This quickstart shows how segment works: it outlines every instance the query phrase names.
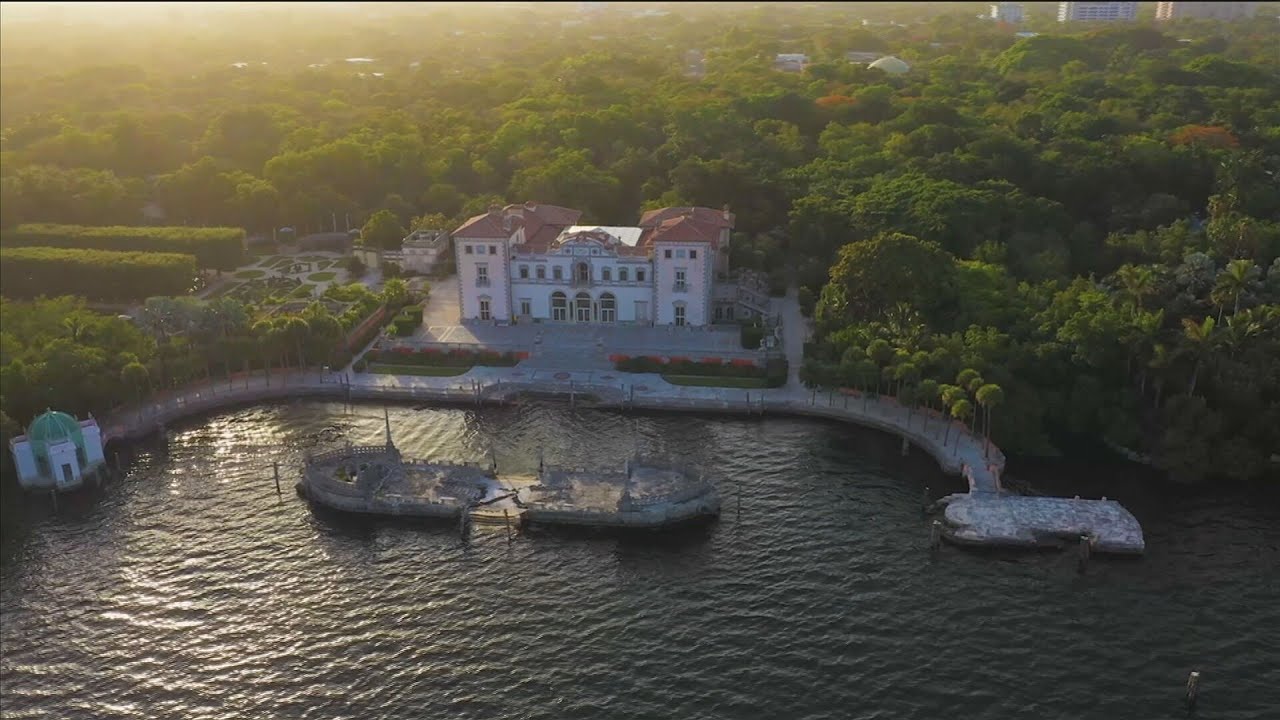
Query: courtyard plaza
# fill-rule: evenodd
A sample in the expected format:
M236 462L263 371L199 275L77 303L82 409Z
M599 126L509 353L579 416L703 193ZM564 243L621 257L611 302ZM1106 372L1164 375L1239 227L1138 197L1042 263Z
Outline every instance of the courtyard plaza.
M528 352L531 356L520 364L525 369L548 368L573 371L605 371L613 368L610 355L685 357L744 357L757 353L741 347L741 333L738 325L684 326L617 325L594 323L523 323L504 325L481 321L458 322L457 280L455 276L433 284L430 297L425 307L423 325L411 336L398 341L424 346L442 345ZM775 306L789 304L775 298Z

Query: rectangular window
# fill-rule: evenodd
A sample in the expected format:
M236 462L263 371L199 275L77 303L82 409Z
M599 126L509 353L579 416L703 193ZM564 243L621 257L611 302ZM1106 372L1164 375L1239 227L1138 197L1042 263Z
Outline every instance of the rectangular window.
M676 259L686 259L686 249L676 249Z
M695 250L689 250L689 259L697 260L697 251Z
M467 254L473 254L473 246L469 244L464 246L464 253Z
M618 278L620 282L628 282L629 278L628 269L626 268L619 268L618 274Z
M529 279L529 267L526 265L521 265L519 268L519 277L522 279Z
M553 278L556 280L563 280L562 270L561 266L553 266Z
M671 259L672 257L672 251L669 249L665 249L664 252L664 258L667 259Z
M677 268L675 271L675 280L673 286L673 292L683 292L687 290L686 277L686 270L683 268Z
M686 282L686 269L682 268L677 268L675 271L675 278L676 282L682 284Z
M636 274L636 278L637 282L644 282L646 277L646 273L644 269L637 269Z
M612 278L612 273L610 268L606 267L601 269L602 276L602 280L606 282L611 282Z
M482 255L486 254L486 246L482 245L476 245L476 254Z
M476 282L476 286L488 286L489 284L488 266L485 264L478 264L476 268L477 277Z
M481 320L491 320L490 298L480 298L479 303L479 315Z
M678 304L674 306L675 326L684 326L686 323L685 306L682 304Z
M497 246L495 245L489 245L488 247L488 251L490 255L496 255L497 253Z
M536 267L536 278L540 280L545 279L546 275L545 266L540 265Z
M532 315L531 304L531 299L520 299L520 314L527 317Z

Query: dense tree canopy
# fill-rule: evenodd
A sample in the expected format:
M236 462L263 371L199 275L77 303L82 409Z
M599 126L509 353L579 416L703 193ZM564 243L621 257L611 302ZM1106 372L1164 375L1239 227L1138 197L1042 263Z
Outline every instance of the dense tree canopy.
M1 100L0 241L21 223L227 225L260 235L285 225L306 233L349 221L351 227L417 228L422 217L450 225L497 202L536 200L581 208L588 222L629 223L643 207L729 204L738 218L731 259L739 266L788 272L816 302L821 334L810 347L807 379L903 391L918 404L938 406L986 428L1008 452L1054 452L1066 438L1086 437L1128 447L1183 475L1256 476L1280 442L1275 308L1280 287L1280 57L1275 23L1057 24L1043 7L1029 3L1031 38L975 16L977 8L855 3L798 5L772 6L685 4L655 22L622 5L581 17L570 4L468 9L415 5L250 8L252 23L235 14L146 15L110 28L71 23L6 22L0 29ZM892 53L912 66L893 76L844 58L850 52ZM801 73L774 70L775 53L808 53L813 61ZM956 375L968 368L1001 391L960 388Z

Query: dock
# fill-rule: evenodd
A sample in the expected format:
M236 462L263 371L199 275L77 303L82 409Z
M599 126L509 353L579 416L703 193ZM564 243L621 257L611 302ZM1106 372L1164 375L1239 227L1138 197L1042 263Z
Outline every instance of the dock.
M948 526L945 537L956 544L1016 548L1059 547L1080 542L1080 538L1087 538L1092 551L1113 554L1142 555L1145 549L1142 530L1136 518L1115 500L1028 496L1001 494L970 493L950 496L943 515Z

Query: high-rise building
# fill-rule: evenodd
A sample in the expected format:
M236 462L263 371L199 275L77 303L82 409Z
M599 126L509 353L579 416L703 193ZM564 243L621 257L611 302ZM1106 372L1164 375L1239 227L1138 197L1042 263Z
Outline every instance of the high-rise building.
M1136 18L1138 2L1059 2L1058 22L1089 21L1131 21Z
M1157 2L1156 20L1197 19L1212 19L1228 21L1253 17L1257 9L1258 2Z
M991 19L1012 24L1018 24L1023 22L1025 16L1023 4L1015 2L1001 2L990 5L990 15Z

